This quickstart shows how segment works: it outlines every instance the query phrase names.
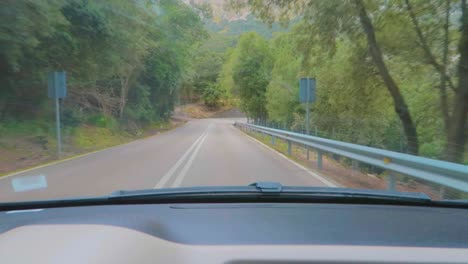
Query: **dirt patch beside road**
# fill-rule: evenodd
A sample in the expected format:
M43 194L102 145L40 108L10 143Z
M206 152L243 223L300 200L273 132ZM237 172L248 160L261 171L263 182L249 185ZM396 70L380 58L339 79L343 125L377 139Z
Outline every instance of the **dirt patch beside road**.
M49 162L53 160L55 152L44 148L40 143L36 142L31 138L27 137L17 137L19 138L2 139L0 142L0 175L23 168L25 168Z
M192 103L194 104L189 104L178 106L175 110L173 114L173 118L184 120L194 119L211 118L240 118L245 116L239 109L231 106L223 106L216 109L212 109L207 107L201 103Z
M220 112L217 113L212 116L214 118L242 118L246 117L244 113L243 113L237 108L233 108Z

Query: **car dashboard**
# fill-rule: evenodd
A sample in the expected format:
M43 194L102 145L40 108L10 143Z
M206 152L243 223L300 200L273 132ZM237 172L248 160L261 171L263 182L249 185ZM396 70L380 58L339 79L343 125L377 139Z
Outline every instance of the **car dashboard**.
M468 263L468 213L466 209L411 206L356 204L240 203L209 203L205 204L148 204L65 207L0 212L0 255L3 263L230 263L235 264L256 263Z

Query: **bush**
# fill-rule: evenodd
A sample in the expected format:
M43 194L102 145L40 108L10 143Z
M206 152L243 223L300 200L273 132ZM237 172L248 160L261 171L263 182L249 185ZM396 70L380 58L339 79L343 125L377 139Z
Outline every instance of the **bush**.
M49 132L53 131L54 126L51 122L47 122L42 120L25 120L21 121L7 120L0 123L0 134L3 136L21 136L25 135L38 136L44 136L49 134Z
M443 150L443 142L441 141L435 141L433 142L425 142L421 144L420 149L420 155L423 156L435 159L440 159L444 156L442 156Z
M203 92L202 98L204 102L205 105L210 108L215 108L219 107L221 99L225 96L225 91L219 85L215 84L208 84Z
M99 127L106 128L115 128L118 126L118 122L112 117L101 114L96 114L89 117L88 118L87 122L92 125Z
M63 126L66 127L76 127L80 125L82 123L83 119L83 114L73 109L64 109L61 116L61 121Z
M155 111L152 104L151 97L151 87L144 85L136 85L135 88L130 91L129 96L129 102L125 110L125 114L124 116L128 119L132 121L138 121L142 122L147 123L155 119Z

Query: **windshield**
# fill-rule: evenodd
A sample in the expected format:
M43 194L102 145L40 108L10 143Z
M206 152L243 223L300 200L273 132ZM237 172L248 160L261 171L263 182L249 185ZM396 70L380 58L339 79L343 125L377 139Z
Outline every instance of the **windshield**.
M117 0L99 1L77 0L3 0L0 4L0 203L108 195L116 191L203 186L245 186L257 182L277 182L285 186L316 186L320 187L381 190L389 193L404 192L424 193L433 199L468 199L468 13L465 1L413 0L374 1L360 0L332 1L294 0L290 1L212 0Z

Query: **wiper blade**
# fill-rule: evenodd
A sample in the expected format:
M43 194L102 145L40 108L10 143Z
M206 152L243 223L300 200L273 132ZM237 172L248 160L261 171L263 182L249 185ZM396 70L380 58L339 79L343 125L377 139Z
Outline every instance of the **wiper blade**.
M446 199L442 200L434 201L435 202L438 204L443 205L463 205L468 206L468 199Z
M250 186L254 186L263 193L280 193L299 194L321 196L348 197L358 197L394 199L399 200L428 201L432 201L430 197L424 193L388 191L381 190L363 189L338 188L322 187L313 187L291 186L283 186L279 183L275 182L257 182L249 185Z
M253 186L260 190L260 191L270 193L277 193L282 192L282 187L283 187L280 183L276 182L256 182L251 184L248 186Z
M210 187L195 187L145 190L131 191L120 191L112 193L109 197L111 199L121 199L140 198L145 199L171 197L193 197L216 198L236 197L243 198L250 196L254 196L258 198L264 198L275 199L278 201L291 198L309 200L324 200L349 201L366 200L369 202L373 201L388 202L402 202L425 203L432 202L431 198L423 193L412 193L378 190L338 188L320 187L306 187L284 186L276 182L257 182L246 186Z
M467 208L467 204L432 201L425 193L407 193L391 191L320 187L299 187L283 186L279 183L267 182L258 182L247 186L209 187L195 187L125 191L118 191L106 196L72 198L56 200L32 201L24 202L0 203L0 211L41 208L104 205L137 204L200 203L321 203L358 204L408 205L419 206L437 206L446 207Z

